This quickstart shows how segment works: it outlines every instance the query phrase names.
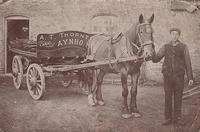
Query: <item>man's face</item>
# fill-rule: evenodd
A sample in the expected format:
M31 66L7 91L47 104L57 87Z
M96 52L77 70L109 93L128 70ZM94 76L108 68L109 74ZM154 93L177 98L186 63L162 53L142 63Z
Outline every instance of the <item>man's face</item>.
M22 27L22 29L24 32L28 31L28 27Z
M172 31L171 34L171 38L173 42L176 42L179 38L180 35L179 32L175 31Z

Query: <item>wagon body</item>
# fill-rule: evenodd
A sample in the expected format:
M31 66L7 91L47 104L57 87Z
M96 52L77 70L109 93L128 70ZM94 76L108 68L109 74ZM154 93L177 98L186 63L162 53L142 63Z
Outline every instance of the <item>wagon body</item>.
M93 34L86 33L77 31L66 31L53 34L39 34L37 37L37 42L32 41L23 39L18 39L11 42L8 49L16 55L13 57L12 66L12 70L13 80L14 84L17 89L22 89L22 84L23 76L26 75L26 81L29 92L33 99L41 99L45 90L45 77L54 75L55 74L60 74L62 78L63 86L68 87L71 83L73 78L78 77L81 72L80 68L77 70L73 70L55 71L56 67L52 68L54 70L46 68L49 66L53 66L57 65L61 66L74 65L81 64L81 60L86 57L87 47L86 43Z

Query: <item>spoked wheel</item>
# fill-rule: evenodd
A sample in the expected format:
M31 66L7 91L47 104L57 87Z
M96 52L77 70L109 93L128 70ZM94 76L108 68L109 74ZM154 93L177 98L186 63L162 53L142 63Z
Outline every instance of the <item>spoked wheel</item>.
M13 82L16 89L21 89L22 87L23 73L23 68L22 61L20 56L15 56L13 57L12 66L12 72Z
M33 99L37 100L41 99L44 93L45 89L45 79L44 74L42 70L41 66L40 66L37 64L31 64L28 68L26 77L27 85L28 89L30 94Z
M71 84L73 80L74 79L70 78L71 77L69 76L73 74L70 72L68 72L64 75L67 75L67 78L64 77L64 80L61 81L62 85L66 88L68 88Z

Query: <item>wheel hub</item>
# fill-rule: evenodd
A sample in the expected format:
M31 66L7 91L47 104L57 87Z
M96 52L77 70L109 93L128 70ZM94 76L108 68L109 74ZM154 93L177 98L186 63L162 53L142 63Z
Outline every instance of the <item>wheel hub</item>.
M18 75L18 73L14 72L11 74L15 77L19 76Z
M32 77L30 80L31 85L34 86L37 84L37 78L36 77Z

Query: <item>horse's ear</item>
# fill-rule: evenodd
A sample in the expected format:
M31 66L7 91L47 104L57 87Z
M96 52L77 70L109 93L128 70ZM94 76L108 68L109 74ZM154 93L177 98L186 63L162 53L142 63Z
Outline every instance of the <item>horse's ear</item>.
M152 14L151 18L148 20L150 24L151 23L154 21L154 14Z
M144 19L142 14L140 14L139 18L139 22L140 24L144 22Z

